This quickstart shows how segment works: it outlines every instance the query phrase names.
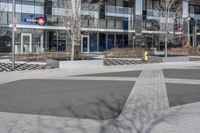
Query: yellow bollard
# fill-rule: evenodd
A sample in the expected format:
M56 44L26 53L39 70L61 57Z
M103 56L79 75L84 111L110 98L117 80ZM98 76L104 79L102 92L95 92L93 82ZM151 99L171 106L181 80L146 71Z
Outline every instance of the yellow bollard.
M143 56L143 60L146 62L148 61L148 53L149 52L145 51Z

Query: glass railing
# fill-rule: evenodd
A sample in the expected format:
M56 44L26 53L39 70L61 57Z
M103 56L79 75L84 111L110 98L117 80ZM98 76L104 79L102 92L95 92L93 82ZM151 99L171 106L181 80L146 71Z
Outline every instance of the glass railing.
M106 11L104 11L108 14L110 13L121 14L131 14L131 8L119 6L115 6L107 5L105 7Z
M163 18L162 20L158 19L157 20L153 19L149 19L143 20L143 30L152 31L165 31L166 25L166 19ZM183 28L183 20L182 18L178 18L175 20L176 19L171 19L171 21L169 21L168 26L169 31L172 32L175 30L177 31L175 32L182 32Z
M93 28L108 29L121 29L126 30L128 27L129 29L129 27L131 23L129 22L127 21L129 20L113 19L89 19L85 20L82 20L82 27L85 28Z
M149 10L149 8L146 12L147 17L152 17L157 18L155 17L161 18L162 17L166 17L167 13L166 11L153 10ZM180 14L177 14L173 12L170 12L169 14L169 18L175 18L176 15L180 16Z
M191 18L200 19L200 14L190 14L190 16Z

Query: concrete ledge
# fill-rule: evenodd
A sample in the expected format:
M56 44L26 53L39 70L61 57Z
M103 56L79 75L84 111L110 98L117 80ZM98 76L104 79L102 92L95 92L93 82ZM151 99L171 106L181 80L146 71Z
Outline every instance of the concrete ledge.
M170 57L164 58L166 57L153 56L149 56L149 61L152 62L179 62L190 61L190 57L188 56L182 56Z
M104 65L103 60L83 60L67 61L61 61L50 59L45 62L47 62L47 66L53 67L56 68L67 68L74 67L72 68L77 67L77 68L80 67L88 67L86 68L90 67L88 68L98 67L102 67Z
M189 57L187 56L183 56L179 57L170 57L164 58L166 57L162 58L162 62L180 62L189 61Z
M59 61L51 59L47 59L46 61L46 65L53 68L59 68Z
M191 56L190 59L190 61L200 61L200 56Z

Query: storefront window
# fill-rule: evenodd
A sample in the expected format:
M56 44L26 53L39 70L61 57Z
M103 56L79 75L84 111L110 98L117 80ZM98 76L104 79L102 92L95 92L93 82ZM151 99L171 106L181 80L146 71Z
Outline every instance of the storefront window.
M118 48L122 48L123 46L123 35L117 35L116 38L116 47Z
M108 35L107 45L108 49L110 49L114 48L114 35Z
M102 52L106 50L106 35L102 33L100 33L99 36L99 51Z
M11 41L12 39L10 35L12 35L8 33L9 29L7 28L0 28L0 53L3 52L4 53L11 52Z
M91 33L90 36L90 45L89 43L90 47L89 45L90 51L91 52L97 52L97 34L95 33Z

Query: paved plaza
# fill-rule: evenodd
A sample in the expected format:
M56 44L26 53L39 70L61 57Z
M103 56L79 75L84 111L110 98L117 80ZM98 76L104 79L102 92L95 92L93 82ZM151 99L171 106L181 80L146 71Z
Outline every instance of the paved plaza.
M3 112L24 113L29 114L47 115L68 117L85 118L97 119L101 120L114 118L118 116L126 101L126 100L134 85L134 82L128 81L93 81L93 82L81 80L43 80L32 79L30 80L24 80L16 81L0 85L1 90L0 97L0 111Z
M198 123L200 119L200 62L180 62L178 63L168 63L139 65L106 67L86 69L88 68L76 68L32 71L0 73L0 87L1 91L0 96L0 132L5 133L95 133L189 133L199 133L200 128Z

